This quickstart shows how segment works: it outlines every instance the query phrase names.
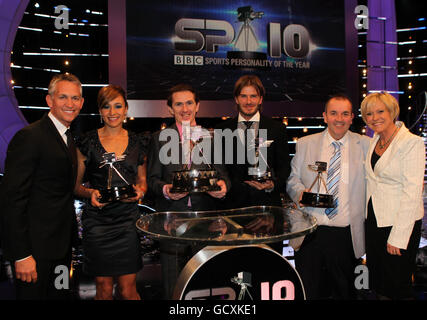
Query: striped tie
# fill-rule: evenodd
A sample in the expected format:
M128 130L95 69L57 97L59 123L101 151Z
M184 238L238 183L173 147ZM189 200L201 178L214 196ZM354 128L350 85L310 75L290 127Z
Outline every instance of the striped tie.
M341 149L342 143L335 141L332 143L335 149L334 153L330 160L327 178L327 183L328 193L333 195L334 201L334 208L328 208L324 211L330 220L338 213L338 201L339 183L340 177L341 155Z

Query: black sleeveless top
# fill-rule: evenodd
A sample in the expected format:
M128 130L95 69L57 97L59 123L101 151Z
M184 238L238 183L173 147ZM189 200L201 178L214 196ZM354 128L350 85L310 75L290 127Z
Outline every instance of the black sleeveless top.
M371 166L373 171L375 167L375 166L377 162L380 158L381 156L376 153L375 150L374 150L371 157Z

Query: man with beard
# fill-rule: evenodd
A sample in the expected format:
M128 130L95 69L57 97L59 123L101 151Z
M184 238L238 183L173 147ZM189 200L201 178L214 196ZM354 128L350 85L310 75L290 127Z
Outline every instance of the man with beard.
M243 133L248 129L252 129L253 134L239 134L234 137L233 149L226 148L223 153L225 158L234 159L231 164L225 162L231 182L231 189L227 195L226 204L228 208L238 208L252 206L282 206L280 193L285 191L285 183L290 171L290 164L286 131L285 126L280 122L261 115L263 98L265 94L265 89L260 79L254 75L244 75L237 80L234 87L234 98L238 111L238 116L221 123L216 129L230 129L235 133L237 128ZM266 134L266 140L272 143L266 149L266 155L258 157L260 162L266 161L266 169L272 172L272 176L264 181L255 181L247 171L252 164L245 151L245 161L240 163L237 144L242 143L249 148L254 147L254 137L262 138L259 134L262 129ZM232 156L228 152L234 152Z

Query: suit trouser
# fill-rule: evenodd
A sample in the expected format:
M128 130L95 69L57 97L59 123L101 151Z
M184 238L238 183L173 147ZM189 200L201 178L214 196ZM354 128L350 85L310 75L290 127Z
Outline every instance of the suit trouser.
M310 300L317 299L324 299L332 297L334 299L356 299L356 293L354 283L354 273L357 260L354 255L350 226L344 227L330 227L321 225L312 233L306 236L299 250L295 252L295 258L296 268L302 279L306 294L306 298Z
M29 283L16 279L15 264L13 261L12 265L12 271L13 271L17 300L67 300L72 298L71 291L71 282L69 278L69 272L71 265L71 256L70 254L61 259L52 260L40 259L36 258L37 280L35 283L31 282ZM68 269L62 267L57 269L55 274L55 269L59 266L64 266ZM68 283L68 289L66 288Z
M416 221L406 250L400 249L401 256L395 255L390 255L387 251L387 241L392 227L377 227L377 222L373 211L371 199L368 204L368 214L366 222L366 252L367 264L369 272L369 279L370 289L374 290L377 294L393 299L406 299L414 297L411 283L412 275L415 270L416 264L416 255L419 245L421 234L421 219Z
M179 277L181 272L189 260L199 251L204 247L200 245L191 245L164 241L160 241L160 258L162 274L163 294L163 298L167 300L172 299L177 280Z

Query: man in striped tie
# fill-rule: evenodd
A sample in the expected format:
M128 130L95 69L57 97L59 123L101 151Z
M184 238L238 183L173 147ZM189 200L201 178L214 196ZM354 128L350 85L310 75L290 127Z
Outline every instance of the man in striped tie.
M308 299L353 299L357 297L354 285L354 273L357 261L365 252L364 237L364 226L365 208L364 203L365 189L364 168L363 164L369 145L369 138L349 131L354 116L349 98L343 95L335 95L327 101L323 115L324 121L327 125L327 129L322 132L307 136L298 140L295 155L291 163L291 173L287 182L287 192L298 207L317 218L318 226L314 232L304 237L291 239L290 243L295 251L295 261L297 270L302 278ZM334 196L334 208L321 208L303 207L300 203L302 193L308 189L316 178L317 173L307 166L318 161L327 162L326 191L322 185L319 193L328 193Z

